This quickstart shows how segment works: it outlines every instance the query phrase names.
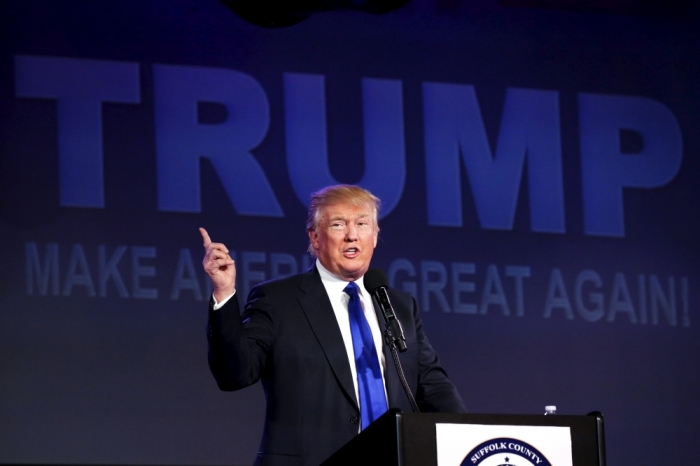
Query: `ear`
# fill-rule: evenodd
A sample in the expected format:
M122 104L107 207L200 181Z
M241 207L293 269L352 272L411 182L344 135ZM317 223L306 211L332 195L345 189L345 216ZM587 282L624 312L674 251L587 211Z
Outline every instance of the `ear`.
M311 245L312 245L313 249L317 251L320 247L319 242L319 237L318 233L314 230L313 229L307 231Z
M378 227L375 229L374 236L374 244L373 248L376 248L378 241L379 228Z

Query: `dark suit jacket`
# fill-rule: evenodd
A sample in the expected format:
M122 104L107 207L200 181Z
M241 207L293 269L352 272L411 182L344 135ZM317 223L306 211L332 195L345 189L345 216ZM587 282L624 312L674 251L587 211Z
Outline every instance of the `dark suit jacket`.
M220 389L229 391L243 388L262 380L266 398L266 415L261 443L255 464L264 466L283 465L316 466L358 433L359 412L348 357L333 309L315 265L305 273L259 285L252 290L241 319L237 298L232 298L220 310L209 312L209 365ZM424 334L416 303L410 295L390 288L389 295L396 314L404 329L408 350L400 355L401 364L421 411L466 412L464 404L440 364L437 356ZM386 363L385 378L389 406L411 413L411 406L399 380L391 353L385 344L384 350Z

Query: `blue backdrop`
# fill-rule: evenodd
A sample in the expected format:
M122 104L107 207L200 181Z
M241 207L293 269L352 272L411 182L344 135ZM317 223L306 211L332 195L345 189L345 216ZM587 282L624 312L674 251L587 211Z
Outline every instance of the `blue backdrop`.
M417 1L381 17L358 12L323 13L286 29L264 29L244 22L216 0L115 1L4 1L1 10L0 143L0 463L187 464L250 464L257 448L263 416L262 389L256 386L233 394L219 392L206 366L205 320L209 287L201 269L200 225L235 252L242 296L257 282L304 270L309 263L304 225L308 193L333 182L359 183L384 199L380 238L372 265L386 270L392 285L413 293L421 306L428 334L472 413L541 413L547 403L570 415L599 410L605 414L609 464L679 464L693 457L700 424L698 315L700 163L697 20L506 7L492 1L454 2Z

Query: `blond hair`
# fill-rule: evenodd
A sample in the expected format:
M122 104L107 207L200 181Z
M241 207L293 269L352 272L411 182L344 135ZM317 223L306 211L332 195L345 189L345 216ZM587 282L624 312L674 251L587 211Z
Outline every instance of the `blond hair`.
M378 214L381 204L380 199L367 190L358 186L354 185L339 184L326 187L319 190L311 195L306 226L307 231L317 231L320 222L322 218L324 209L332 205L341 203L345 203L357 206L368 205L372 207L374 227L378 229ZM308 249L309 253L315 257L315 252L310 242Z

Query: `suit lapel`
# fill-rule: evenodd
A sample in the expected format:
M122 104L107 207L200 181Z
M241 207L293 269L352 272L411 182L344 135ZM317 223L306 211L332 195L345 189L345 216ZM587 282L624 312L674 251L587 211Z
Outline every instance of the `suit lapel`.
M403 389L398 378L396 367L391 350L384 340L385 320L376 299L372 296L372 302L377 318L382 336L382 351L384 356L385 362L384 378L387 392L388 404L388 408L396 407L396 403L399 389Z
M347 399L351 400L356 408L359 409L359 404L356 399L355 391L347 353L332 306L315 265L302 276L300 287L304 294L300 296L299 301L311 328L315 335L326 357L333 372Z

